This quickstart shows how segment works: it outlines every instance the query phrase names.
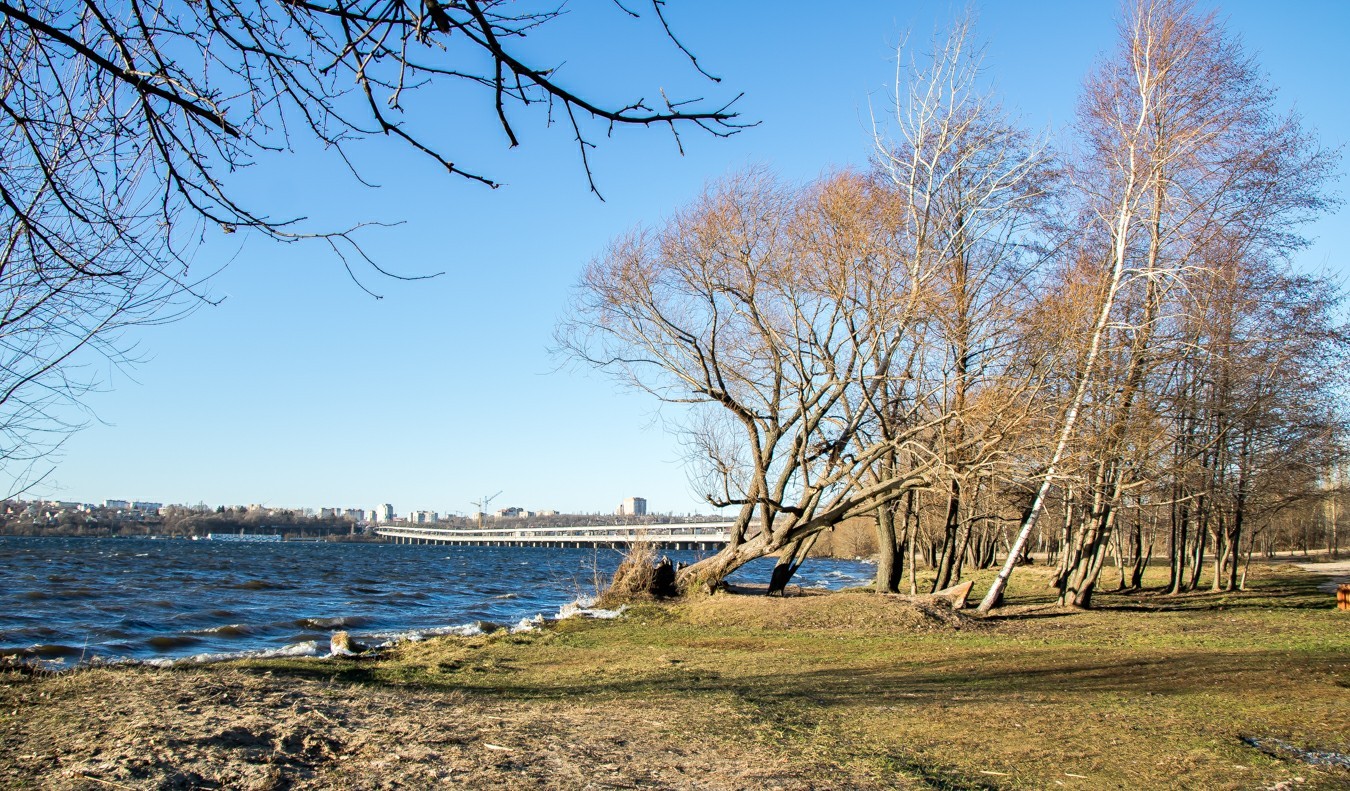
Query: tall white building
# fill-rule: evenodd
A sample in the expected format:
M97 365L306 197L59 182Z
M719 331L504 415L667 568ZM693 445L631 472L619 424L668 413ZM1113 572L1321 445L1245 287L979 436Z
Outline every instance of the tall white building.
M639 497L630 497L624 499L616 510L616 515L625 516L643 516L647 514L647 502L645 498Z
M373 511L372 520L377 523L388 523L393 521L394 513L392 504L385 503L380 505Z

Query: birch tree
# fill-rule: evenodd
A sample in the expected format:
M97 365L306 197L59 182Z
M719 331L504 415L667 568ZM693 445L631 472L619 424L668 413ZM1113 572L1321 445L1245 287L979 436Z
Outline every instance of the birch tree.
M997 391L1012 396L1026 391L1009 380L1032 369L1024 364L1013 372L1015 321L1036 281L1038 258L1031 243L1052 185L1051 159L1043 146L1010 121L994 96L980 85L982 54L972 39L971 19L959 21L926 57L909 59L903 45L897 53L897 72L889 122L874 121L875 156L880 172L898 194L900 232L911 260L897 263L911 269L910 284L925 282L929 314L922 358L904 364L927 367L941 382L938 412L947 416L934 437L933 453L943 459L946 509L943 524L943 542L934 589L947 587L962 553L961 528L968 540L971 523L966 500L990 471L978 462L997 459L994 449L1008 431L1004 421L1015 420L1020 408L1012 399L995 404ZM878 589L895 590L898 551L910 538L896 535L890 510L878 512ZM879 413L883 426L895 417Z
M1093 472L1092 516L1072 547L1060 591L1064 604L1088 605L1123 493L1132 485L1126 464L1127 429L1136 414L1150 370L1160 356L1157 335L1173 295L1183 293L1194 267L1202 265L1202 252L1237 226L1268 255L1281 256L1297 245L1296 225L1323 205L1319 186L1327 171L1327 158L1310 143L1295 117L1275 114L1272 94L1248 58L1212 15L1201 15L1187 2L1160 1L1139 3L1123 26L1121 50L1087 84L1078 126L1085 148L1073 180L1083 196L1083 234L1091 250L1101 250L1101 290L1093 326L1084 340L1085 353L1044 480L1014 548L1020 550L1039 518L1046 494L1076 433L1085 405L1104 414L1102 446ZM1010 558L981 604L983 612L998 605L1013 565ZM1113 384L1101 389L1103 400L1087 400L1111 353Z

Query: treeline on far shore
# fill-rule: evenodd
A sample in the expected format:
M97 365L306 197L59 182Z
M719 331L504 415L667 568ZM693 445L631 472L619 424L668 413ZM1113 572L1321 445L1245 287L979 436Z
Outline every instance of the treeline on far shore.
M218 533L276 534L291 538L314 538L349 541L383 541L375 532L375 525L342 516L323 516L296 509L263 509L221 506L215 508L170 506L155 512L126 509L62 507L58 505L7 501L0 505L0 535L64 537L190 537ZM595 514L551 514L508 518L487 517L482 525L489 528L570 527L609 524L635 526L676 522L717 521L718 516L685 516L658 514L620 516ZM479 524L474 517L455 516L418 526L451 529L475 529ZM407 526L407 522L394 522L392 526Z
M169 509L163 514L148 514L97 509L92 511L66 511L55 513L7 513L0 517L0 535L67 537L138 537L150 536L181 537L204 536L211 533L252 533L275 534L296 538L329 538L349 540L376 540L353 521L341 518L314 516L295 511L250 512L242 509L220 508L214 511L203 511Z

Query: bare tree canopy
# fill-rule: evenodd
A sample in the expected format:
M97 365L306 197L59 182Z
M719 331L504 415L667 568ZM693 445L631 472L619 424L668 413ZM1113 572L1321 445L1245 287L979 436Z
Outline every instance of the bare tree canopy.
M916 554L923 552L934 592L960 580L963 563L987 569L1002 549L1006 560L980 607L995 607L1048 509L1058 510L1057 581L1063 605L1088 607L1109 554L1132 557L1137 580L1169 506L1173 560L1190 551L1195 580L1212 538L1215 585L1238 586L1240 553L1255 546L1250 524L1289 502L1280 489L1308 492L1339 455L1337 417L1317 407L1341 391L1348 337L1337 316L1342 290L1328 279L1294 274L1289 256L1306 243L1301 226L1335 202L1324 193L1335 162L1292 114L1281 114L1260 71L1216 19L1179 0L1142 1L1124 19L1118 51L1089 79L1065 154L1058 156L1016 126L981 86L979 52L964 21L927 53L900 60L889 131L878 124L871 173L835 175L805 187L788 186L755 172L721 183L665 224L621 237L587 270L562 336L564 350L694 414L684 425L708 503L738 509L726 549L684 570L684 583L712 584L749 560L771 554L779 559L768 591L780 591L818 534L846 518L867 515L876 520L877 591L897 592L907 562L913 592Z
M344 265L365 260L349 229L311 228L299 216L275 217L236 198L226 177L264 152L317 144L329 149L361 177L347 145L363 138L390 137L426 156L444 172L495 188L495 181L455 158L467 152L449 150L456 113L447 112L445 85L466 85L483 99L472 111L497 120L510 146L518 143L513 110L541 104L532 117L562 124L574 134L586 179L593 140L619 125L665 127L677 137L684 126L724 137L740 128L730 104L665 97L607 104L593 94L613 95L607 86L571 86L553 65L534 61L527 37L560 18L560 8L499 0L314 2L310 0L0 0L0 339L5 357L0 392L7 425L55 428L49 408L19 408L77 396L90 380L73 376L71 357L93 347L114 360L123 356L117 328L167 318L199 299L201 274L189 271L190 255L208 234L251 232L283 242L312 238L331 245ZM685 54L696 79L714 82L666 25L662 0L647 7L654 34ZM32 431L8 437L0 454L32 456ZM617 6L600 11L635 17L631 9Z
M494 113L511 146L518 144L511 108L542 103L573 131L584 164L597 120L600 133L617 125L666 126L677 135L682 124L726 136L740 128L729 102L717 105L661 97L659 106L642 97L614 107L566 85L552 66L532 63L525 53L527 35L558 18L561 10L528 10L523 3L481 0L417 4L376 1L349 3L138 0L107 4L84 0L0 1L0 11L0 132L10 144L0 195L8 214L30 225L36 241L53 253L68 248L65 229L41 221L49 204L83 225L152 215L155 221L174 224L185 210L227 229L252 228L284 240L300 235L292 221L263 216L235 200L217 175L248 164L258 151L289 148L300 137L316 140L346 157L345 144L369 136L390 136L422 152L449 173L496 187L489 177L459 164L445 145L447 120L413 122L421 116L448 118L433 87L459 82L483 89L483 111ZM660 0L651 7L667 33ZM164 251L141 253L152 259Z

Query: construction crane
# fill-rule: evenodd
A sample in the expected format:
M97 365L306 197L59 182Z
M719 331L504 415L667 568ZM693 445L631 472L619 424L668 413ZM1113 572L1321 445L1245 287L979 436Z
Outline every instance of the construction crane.
M484 496L478 501L471 501L471 504L475 506L477 510L477 525L480 530L483 528L487 508L491 502L499 496L502 492L500 489L498 492L490 496Z

